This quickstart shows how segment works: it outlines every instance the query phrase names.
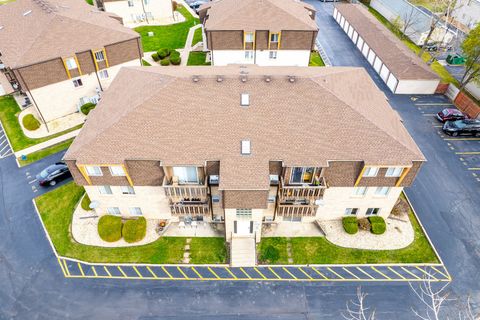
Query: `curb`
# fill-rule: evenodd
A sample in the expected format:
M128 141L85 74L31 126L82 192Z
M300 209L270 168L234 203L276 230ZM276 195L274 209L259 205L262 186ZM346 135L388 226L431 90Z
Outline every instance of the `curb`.
M6 131L1 121L0 122L0 127L4 133L5 136L12 153L11 156L12 154L15 158L16 164L17 162L17 167L20 168L20 165L16 156L15 157L15 152L11 144L10 140Z

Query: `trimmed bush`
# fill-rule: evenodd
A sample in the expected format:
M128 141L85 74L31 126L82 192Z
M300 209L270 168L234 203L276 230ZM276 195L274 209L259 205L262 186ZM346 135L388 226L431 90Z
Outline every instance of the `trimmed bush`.
M24 116L22 120L23 126L28 130L32 131L37 130L40 126L40 122L36 119L34 115L30 114L28 114Z
M122 234L126 242L131 243L137 242L141 240L145 237L146 233L146 220L143 216L133 220L129 220L124 223L122 230Z
M83 210L89 211L91 210L89 206L90 206L91 202L91 201L87 193L86 192L81 202L81 206Z
M280 254L279 249L272 245L268 245L262 253L260 259L262 261L268 263L275 263L280 258Z
M80 107L81 112L85 115L88 115L92 109L93 110L96 106L96 104L89 102L90 103L86 103Z
M98 224L98 232L101 239L108 242L114 242L120 240L122 236L122 221L121 217L110 215L104 215L99 219Z
M181 60L180 56L171 56L170 59L171 64L174 65L179 65L181 64Z
M358 225L357 218L354 216L348 216L342 218L342 222L344 230L349 234L356 234L358 231Z
M157 62L158 60L159 62L160 58L158 54L159 53L153 53L151 56L153 60Z
M163 48L159 50L158 49L157 53L160 59L163 59L170 55L170 49L166 48Z
M172 50L170 53L170 58L173 57L178 56L176 57L180 57L180 52L176 50Z
M168 66L170 64L170 60L168 58L164 58L166 59L162 59L160 62L160 65L163 66Z
M383 234L386 230L386 225L385 221L382 217L378 216L372 216L368 218L368 219L371 225L371 232L378 235Z

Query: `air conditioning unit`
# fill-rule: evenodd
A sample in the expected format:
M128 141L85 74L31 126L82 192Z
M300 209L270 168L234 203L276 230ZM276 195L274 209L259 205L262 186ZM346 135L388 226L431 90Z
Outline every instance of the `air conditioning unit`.
M219 176L217 175L211 175L210 174L209 179L210 184L218 184L219 182Z
M2 63L0 63L0 70L4 70L6 68L4 64Z

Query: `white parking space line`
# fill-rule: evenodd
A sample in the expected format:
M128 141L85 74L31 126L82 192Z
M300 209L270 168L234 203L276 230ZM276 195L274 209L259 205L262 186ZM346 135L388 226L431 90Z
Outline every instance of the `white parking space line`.
M37 179L35 179L28 182L30 184L37 182Z

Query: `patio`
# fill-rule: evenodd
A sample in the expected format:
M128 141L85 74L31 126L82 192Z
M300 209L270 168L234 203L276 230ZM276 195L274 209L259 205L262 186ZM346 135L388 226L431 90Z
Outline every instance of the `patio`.
M168 225L162 236L171 237L225 237L225 229L223 223L209 223L201 221L191 221L190 223L186 223L182 221L178 222L173 222Z
M316 223L312 222L311 223L295 222L278 222L280 223L262 224L262 237L319 237L324 236L324 234Z

